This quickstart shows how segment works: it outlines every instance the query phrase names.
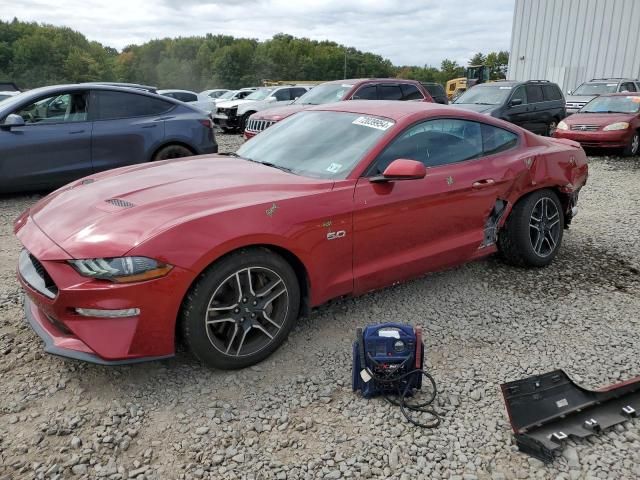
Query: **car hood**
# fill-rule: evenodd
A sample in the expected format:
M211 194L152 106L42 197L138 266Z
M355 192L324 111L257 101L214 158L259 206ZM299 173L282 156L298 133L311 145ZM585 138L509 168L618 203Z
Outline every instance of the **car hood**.
M577 96L571 95L566 97L566 103L583 103L585 104L589 102L593 99L598 95L584 96Z
M219 102L216 103L216 107L221 108L230 108L237 107L244 104L254 102L251 100L242 99L240 100L230 100Z
M564 122L568 125L596 125L601 127L618 122L631 122L635 116L634 114L618 113L609 113L611 114L603 113L576 113L564 119Z
M165 161L117 169L95 175L73 183L47 196L31 208L30 215L43 232L70 255L75 258L108 257L121 256L147 239L193 219L235 209L264 205L287 198L307 195L332 189L333 181L324 179L314 179L287 173L280 170L237 158L215 155Z
M257 113L252 116L253 119L263 119L274 120L278 121L283 119L297 112L313 107L315 105L299 104L291 104L291 105L269 108L263 111Z
M498 105L492 105L472 104L452 103L451 106L480 113L488 113L498 108Z

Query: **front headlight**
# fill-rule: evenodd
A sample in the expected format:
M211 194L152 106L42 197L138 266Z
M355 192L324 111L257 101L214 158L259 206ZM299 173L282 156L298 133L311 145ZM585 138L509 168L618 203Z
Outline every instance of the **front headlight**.
M569 126L563 121L560 121L557 125L556 129L557 128L559 130L569 130Z
M158 278L164 276L173 268L172 266L147 257L121 257L117 258L100 258L73 260L68 261L81 275L88 277L122 283L143 281Z
M629 123L625 122L618 122L606 126L602 129L605 131L625 130L629 128Z

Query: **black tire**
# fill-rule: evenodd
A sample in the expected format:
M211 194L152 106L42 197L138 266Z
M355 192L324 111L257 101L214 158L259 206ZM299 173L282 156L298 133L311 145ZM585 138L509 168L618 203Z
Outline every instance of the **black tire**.
M231 128L225 127L221 127L222 132L225 133L229 133L233 130Z
M239 131L240 129L240 133L244 133L249 117L256 112L251 111L246 113L241 117Z
M195 153L185 146L176 144L172 144L161 148L154 156L152 160L155 161L171 159L193 156Z
M636 131L632 136L629 141L629 142L623 151L623 156L633 156L637 155L640 151L640 131Z
M513 265L525 267L544 267L551 263L557 254L562 242L564 227L564 214L561 203L556 193L551 190L545 189L530 193L515 204L498 238L498 248L506 262ZM542 217L540 223L538 220L541 209L546 208L547 213L546 218Z
M256 364L270 355L285 341L298 315L300 307L300 288L296 274L290 264L279 255L265 248L249 248L240 250L225 257L203 272L187 294L181 310L180 319L184 342L193 355L206 365L220 369L240 369ZM278 277L286 292L280 294L279 289ZM275 296L267 305L265 297ZM271 280L267 280L270 274L274 275ZM263 290L269 290L261 297ZM259 283L262 278L265 284Z

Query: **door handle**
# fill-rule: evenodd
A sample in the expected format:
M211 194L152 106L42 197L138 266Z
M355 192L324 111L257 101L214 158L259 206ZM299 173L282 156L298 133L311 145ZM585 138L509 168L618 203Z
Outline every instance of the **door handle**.
M487 187L492 185L496 182L494 180L489 178L490 179L485 179L477 181L472 184L473 189L478 189Z
M78 134L83 133L85 132L84 128L83 130L70 131L69 134Z

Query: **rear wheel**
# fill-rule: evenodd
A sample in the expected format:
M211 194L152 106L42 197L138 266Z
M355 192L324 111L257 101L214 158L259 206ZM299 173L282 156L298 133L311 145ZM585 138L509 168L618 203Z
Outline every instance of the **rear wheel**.
M544 189L531 193L516 203L504 227L499 236L498 247L503 257L508 263L519 266L543 267L551 263L557 254L562 241L564 226L564 216L561 204L557 196L553 191Z
M558 122L556 119L552 119L548 125L547 124L547 129L545 135L549 137L552 137L555 132L557 128Z
M240 133L244 133L245 130L250 116L256 112L247 112L242 116L239 129L240 129Z
M189 148L181 145L169 145L160 149L153 157L153 161L165 160L170 159L180 158L195 155Z
M629 141L623 152L623 156L634 156L639 154L640 148L640 132L636 131L632 136Z
M184 339L191 352L206 365L222 369L239 369L255 364L267 357L283 343L298 316L300 304L300 290L296 275L291 266L282 257L264 248L242 249L224 258L203 273L186 297L181 314L181 319Z

